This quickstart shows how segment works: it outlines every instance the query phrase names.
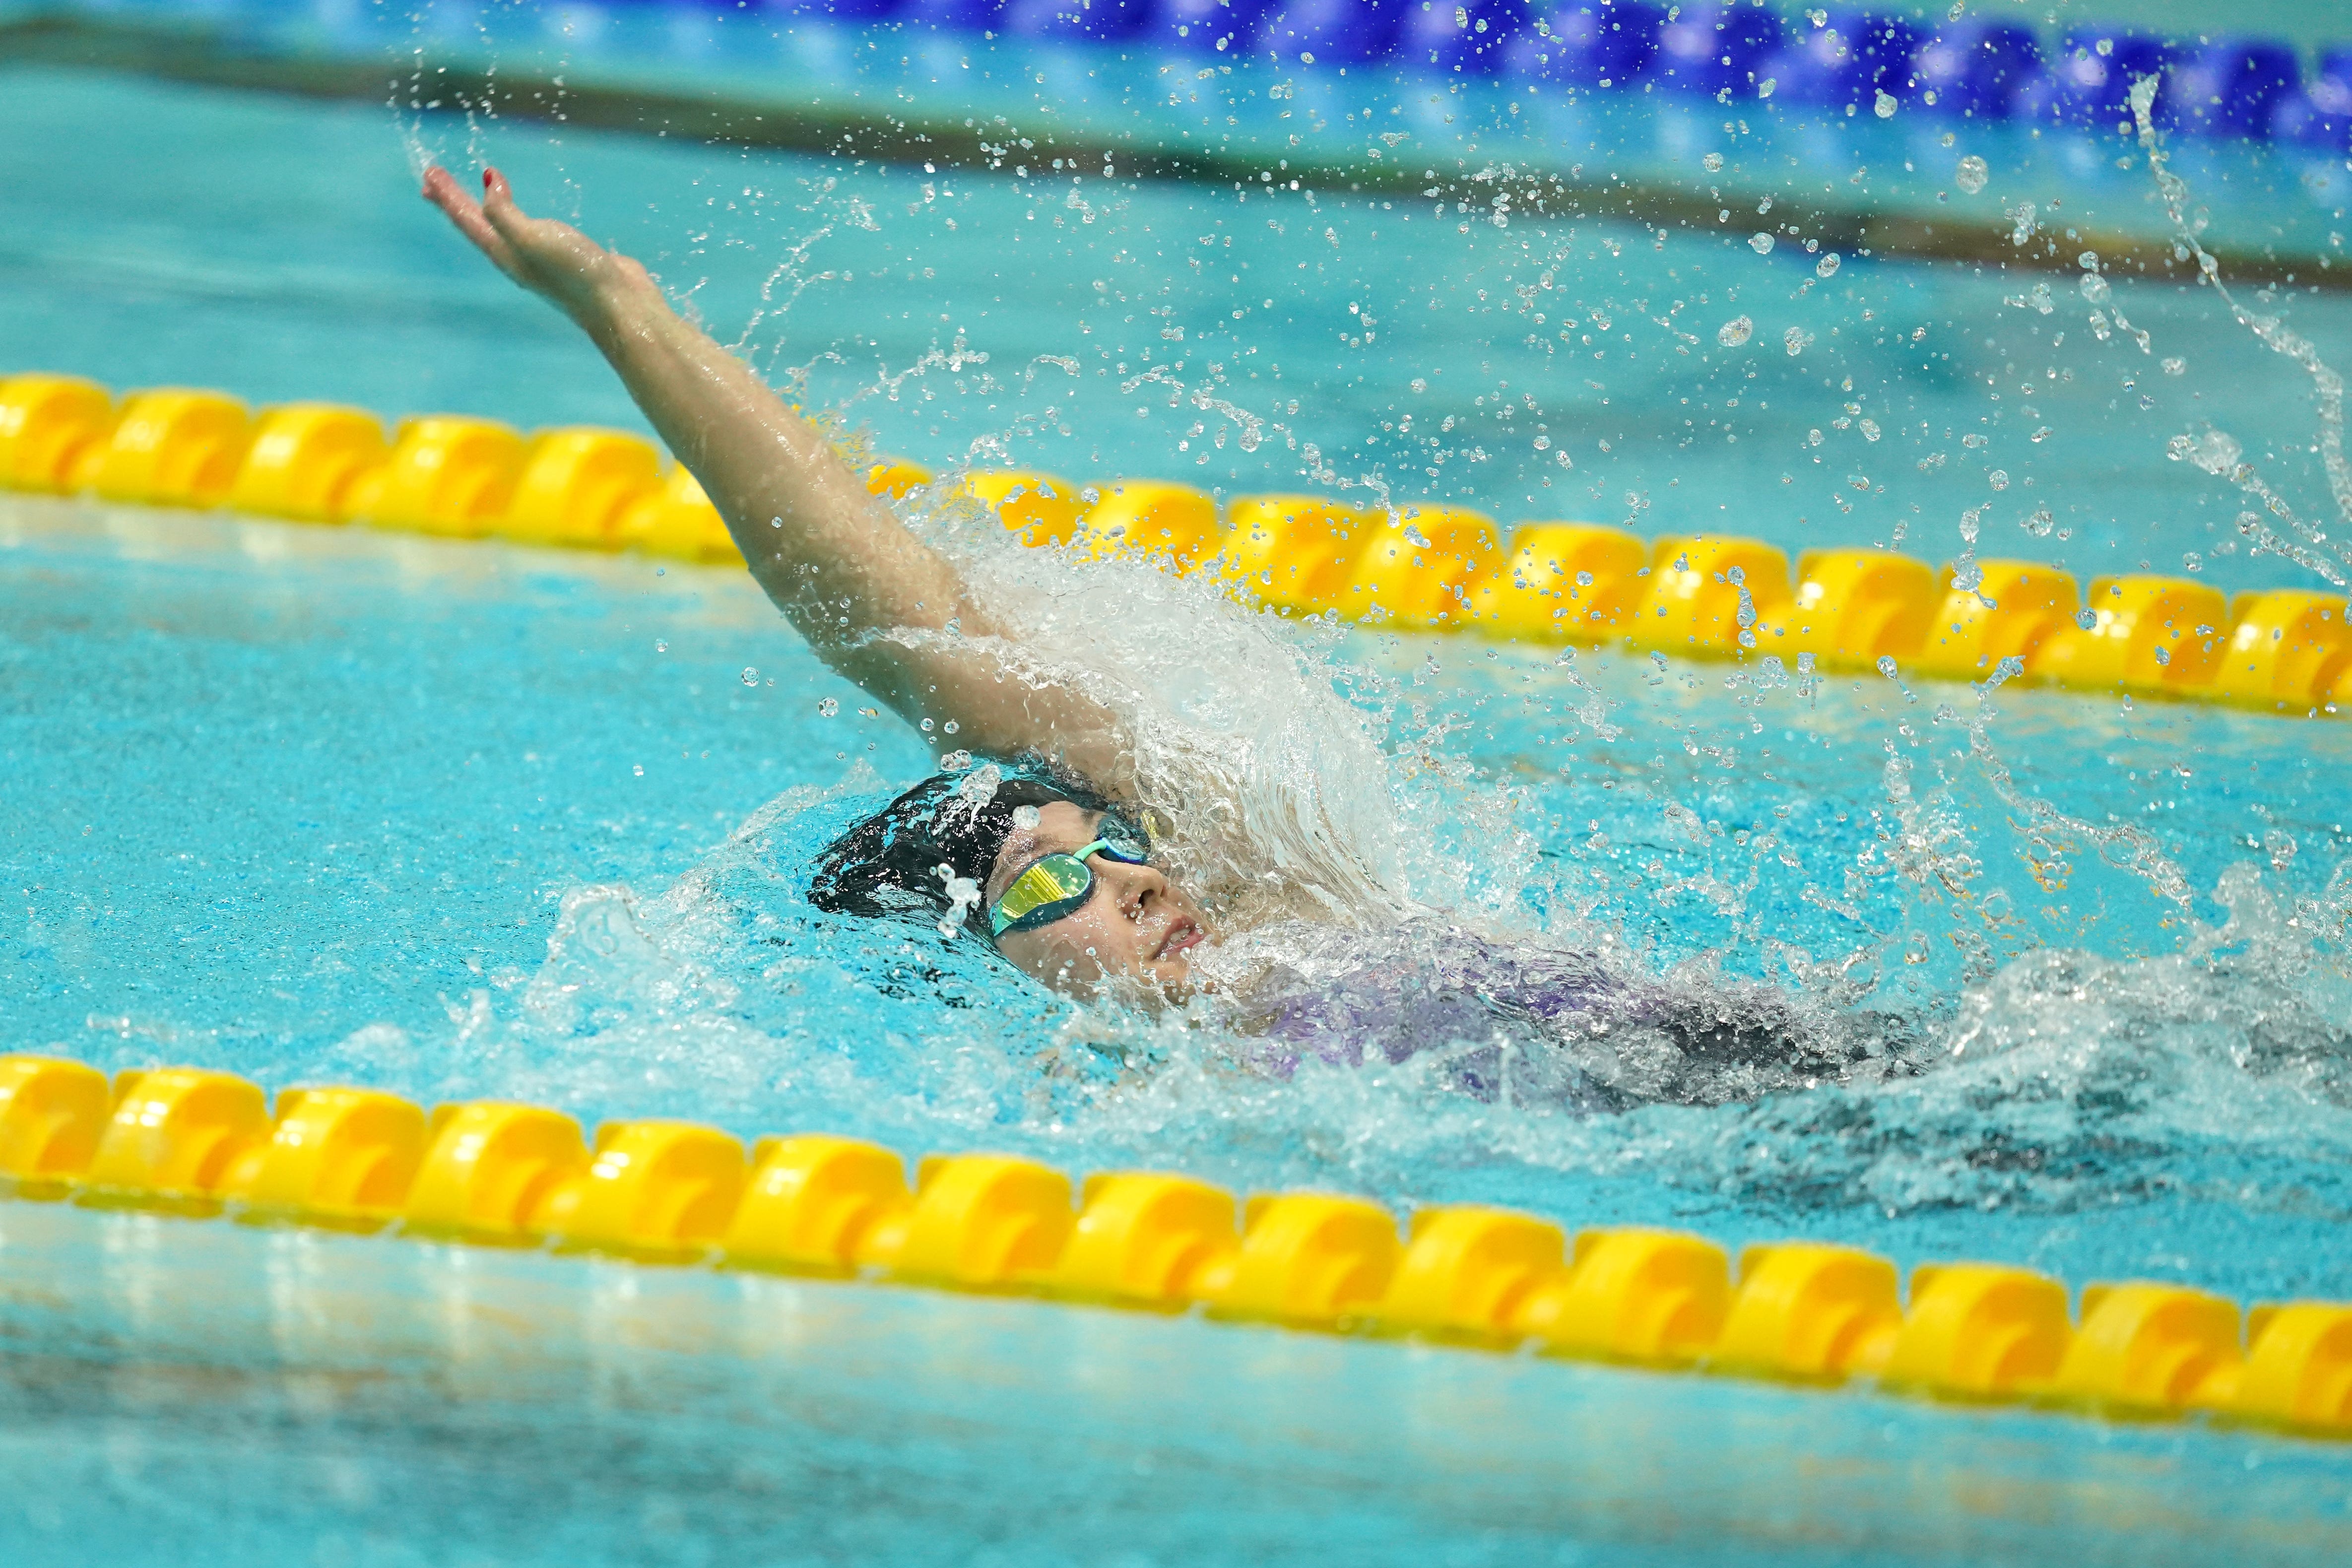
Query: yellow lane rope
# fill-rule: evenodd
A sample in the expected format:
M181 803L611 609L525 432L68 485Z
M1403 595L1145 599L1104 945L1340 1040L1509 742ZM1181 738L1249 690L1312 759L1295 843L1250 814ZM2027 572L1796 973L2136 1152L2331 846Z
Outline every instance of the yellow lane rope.
M605 1122L589 1143L574 1119L549 1109L485 1100L425 1109L385 1091L342 1088L263 1089L228 1072L175 1068L105 1074L70 1059L0 1055L0 1185L20 1198L614 1256L648 1263L855 1278L1346 1332L1826 1386L1864 1380L1891 1393L1964 1402L2019 1402L2143 1420L2191 1416L2352 1439L2352 1305L2308 1300L2241 1308L2214 1293L2166 1282L2090 1283L2075 1318L2063 1283L2022 1268L1968 1261L1919 1266L1903 1290L1895 1264L1863 1249L1797 1241L1747 1247L1737 1261L1697 1235L1639 1226L1580 1230L1507 1209L1453 1205L1415 1211L1402 1234L1387 1208L1358 1197L1313 1193L1235 1195L1180 1173L1118 1172L1071 1179L1034 1161L987 1152L923 1158L910 1185L901 1155L866 1142L812 1133L741 1142L719 1129L668 1120Z
M2292 589L2225 595L2202 582L2141 574L2078 581L2044 563L1989 560L1940 567L1895 552L1840 549L1787 554L1756 540L1706 534L1643 540L1611 526L1532 520L1509 533L1469 510L1407 504L1393 513L1303 494L1238 498L1223 507L1196 488L1121 478L1084 485L1031 471L977 471L938 482L919 465L889 460L873 466L868 484L894 499L929 486L929 502L987 508L1028 542L1144 558L1178 572L1212 573L1234 592L1286 612L1549 644L1620 645L1678 656L1779 660L1793 671L1874 669L1905 677L1981 680L1996 674L2087 692L2201 700L2305 717L2352 708L2352 631L2343 597ZM253 412L226 394L169 387L114 395L82 378L27 373L0 380L0 488L455 536L740 563L740 555L694 476L637 436L582 426L524 434L492 420L441 415L407 419L388 434L373 414L338 405L297 403Z

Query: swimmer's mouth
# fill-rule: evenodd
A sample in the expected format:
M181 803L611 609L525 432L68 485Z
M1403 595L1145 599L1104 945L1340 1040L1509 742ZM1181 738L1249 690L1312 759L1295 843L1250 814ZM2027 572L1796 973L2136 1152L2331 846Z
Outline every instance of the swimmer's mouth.
M1181 918L1172 923L1153 955L1155 961L1181 952L1202 942L1205 934L1198 924L1186 918Z

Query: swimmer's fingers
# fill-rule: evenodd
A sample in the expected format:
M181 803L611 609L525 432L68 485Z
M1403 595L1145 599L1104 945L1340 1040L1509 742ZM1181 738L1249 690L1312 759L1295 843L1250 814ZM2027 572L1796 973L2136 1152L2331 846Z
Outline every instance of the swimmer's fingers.
M570 226L555 219L532 218L520 208L505 178L495 169L484 170L482 199L478 203L455 176L437 165L426 174L424 195L444 211L457 227L514 282L542 297L591 330L605 321L617 303L638 296L657 297L657 289L644 268L630 258L605 249Z
M422 194L444 212L456 227L508 276L522 282L522 270L511 247L491 224L481 205L477 203L446 168L436 165L427 171Z
M485 170L481 215L513 262L509 270L520 281L575 313L591 304L600 282L628 272L621 259L564 222L530 217L519 206L504 176L493 168Z

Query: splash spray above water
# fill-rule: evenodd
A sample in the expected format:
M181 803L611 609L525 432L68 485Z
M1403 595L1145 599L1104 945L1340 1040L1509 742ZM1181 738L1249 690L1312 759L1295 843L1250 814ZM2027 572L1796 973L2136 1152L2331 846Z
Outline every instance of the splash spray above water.
M2288 328L2280 316L2247 310L2221 278L2219 260L2202 245L2203 218L2191 218L2189 187L2172 169L2150 115L2161 78L2149 76L2136 79L2129 96L2137 135L2179 250L2196 260L2200 282L2213 289L2235 321L2272 351L2295 362L2311 379L2317 401L2317 450L2341 528L2352 528L2352 468L2344 450L2344 382L2308 340ZM2284 538L2257 513L2242 513L2238 525L2256 548L2284 555L2338 588L2344 587L2352 560L2341 540L2331 540L2324 528L2303 518L2242 456L2242 445L2223 432L2210 426L2203 433L2177 436L2170 444L2170 455L2231 482L2262 503L2263 510L2285 525ZM2139 339L2143 353L2152 353L2145 333Z
M1155 1018L1044 998L930 925L908 933L846 931L797 907L796 867L882 780L782 805L639 919L728 981L756 1029L728 1047L751 1082L766 1030L796 1086L816 1075L812 1016L874 1043L843 1052L825 1102L856 1118L1006 1121L1043 1147L1171 1151L1413 1191L1447 1158L1613 1172L1642 1164L1680 1182L1761 1187L1792 1172L1840 1202L2095 1201L2095 1172L2051 1183L1970 1160L2071 1120L2043 1148L2089 1147L2116 1074L2223 1076L2224 1043L2189 1067L2167 1055L2167 1028L2210 1014L2212 1042L2248 1038L2254 1016L2320 1019L2344 908L2322 894L2285 924L2214 910L2252 910L2215 808L2162 816L2230 759L2287 765L2211 715L2062 716L1997 668L1972 699L1887 671L1853 682L1769 653L1726 673L1396 636L1249 614L1201 581L1013 544L988 517L932 500L969 467L1064 466L1084 485L1126 471L1199 477L1230 494L1311 485L1391 510L1432 499L1676 533L1724 530L1898 546L1962 477L1958 572L2003 552L1989 525L2067 547L2088 524L2036 408L2062 392L2058 340L2015 348L2011 426L1975 420L1957 367L2000 317L1997 291L1841 256L1793 233L1694 237L1599 220L1534 223L1508 204L1412 213L1308 192L1226 195L1047 181L858 174L808 181L790 233L735 238L760 258L740 344L810 405L834 407L844 445L940 462L940 482L905 509L1021 626L1024 680L1077 683L1129 720L1147 795L1171 804L1171 859L1255 933L1213 959L1252 1000ZM1595 973L1705 1020L1674 1035L1586 1005ZM2149 343L2095 267L2081 287L2095 341ZM2284 520L2249 538L2327 571L2333 550ZM714 248L697 245L674 287L715 312ZM1743 131L1705 123L1710 176L1750 155ZM2011 211L2023 246L2061 220L2040 192ZM912 327L843 302L881 276ZM2187 1125L2156 1097L2132 1102L2155 1144ZM2065 322L2047 284L2018 293L2037 332ZM1751 1048L1793 1016L1824 1049ZM611 1068L673 1048L621 1029ZM1965 197L1988 188L1987 160L1966 153L1955 181ZM2282 1080L2254 1074L2222 1096L2242 1110ZM2198 447L2240 484L2241 451ZM2163 328L2168 308L2135 296L2132 314ZM2303 1061L2332 1059L2315 1021ZM1565 1112L1656 1109L1578 1123Z

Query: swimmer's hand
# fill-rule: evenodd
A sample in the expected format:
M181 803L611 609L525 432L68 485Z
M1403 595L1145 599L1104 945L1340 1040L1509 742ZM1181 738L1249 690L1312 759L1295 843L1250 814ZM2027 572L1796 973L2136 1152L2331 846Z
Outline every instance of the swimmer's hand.
M609 324L617 308L634 300L660 300L658 289L642 265L629 257L606 249L557 219L531 218L520 208L505 178L493 168L484 170L484 197L478 203L448 170L436 164L425 174L423 192L478 248L515 282L549 300L592 333Z

